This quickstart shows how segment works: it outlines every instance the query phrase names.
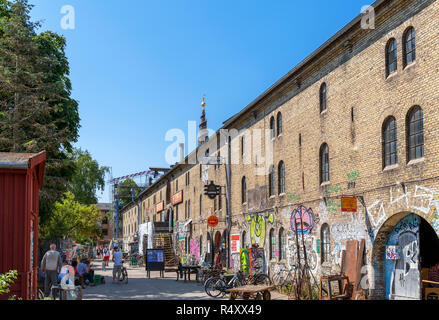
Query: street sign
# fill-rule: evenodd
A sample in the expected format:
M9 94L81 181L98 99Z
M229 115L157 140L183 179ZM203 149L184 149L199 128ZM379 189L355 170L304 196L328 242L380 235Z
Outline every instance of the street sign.
M214 228L218 225L219 221L218 217L214 215L212 215L210 216L209 217L207 221L208 225L209 226L211 227Z
M357 198L355 197L342 197L341 200L341 211L344 212L357 212Z
M204 186L204 194L208 196L212 200L216 198L216 196L220 195L221 193L221 186L217 185L216 186L212 180L210 183L210 184Z

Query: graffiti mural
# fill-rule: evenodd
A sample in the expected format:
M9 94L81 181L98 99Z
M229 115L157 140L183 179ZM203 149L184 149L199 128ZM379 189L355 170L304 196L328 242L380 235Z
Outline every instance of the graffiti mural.
M434 230L438 233L439 233L439 196L435 196L435 197L432 201L429 214L429 219L428 219Z
M251 275L253 275L259 273L266 273L265 262L265 250L262 248L252 248L250 249L251 259L251 267L250 271Z
M344 241L349 240L359 240L365 237L365 229L363 225L357 220L352 217L351 221L347 222L336 223L332 224L330 228L331 232L331 235L336 242Z
M191 239L190 242L190 250L191 254L194 258L197 263L199 262L200 258L200 245L199 241L195 239Z
M306 236L305 241L306 254L309 266L311 270L315 271L317 267L318 263L318 257L316 252L314 249L316 246L316 241L315 237L311 236ZM296 240L294 236L288 238L287 257L287 261L291 269L293 266L298 266L298 258ZM305 255L304 250L300 250L299 254L300 258L300 262L302 266L305 264ZM302 240L300 236L299 241L299 246L301 246Z
M400 221L393 229L387 240L387 248L390 249L395 246L396 251L394 256L390 255L393 259L386 259L384 267L386 286L386 295L390 300L407 299L419 299L420 291L419 255L419 229L420 219L416 214L411 214Z
M290 222L291 230L295 232L297 226L297 232L300 234L309 234L312 230L314 226L314 214L312 208L310 208L306 209L304 206L300 206L292 212Z
M272 213L267 212L263 215L256 214L247 216L247 220L250 224L250 232L251 244L257 244L261 247L264 247L266 235L266 223L274 224L274 217Z
M235 273L239 271L241 267L240 258L241 260L240 254L238 253L233 253L231 256L231 267Z
M249 250L251 249L243 248L240 253L240 270L245 274L249 275L250 273L250 259Z

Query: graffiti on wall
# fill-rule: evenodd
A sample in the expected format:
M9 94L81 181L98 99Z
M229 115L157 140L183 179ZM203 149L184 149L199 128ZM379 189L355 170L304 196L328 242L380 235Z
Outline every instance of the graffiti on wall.
M439 196L435 196L435 197L432 201L431 208L430 206L429 218L428 220L432 226L434 230L438 233L439 233Z
M252 248L250 249L251 259L251 266L250 273L253 275L259 273L266 273L265 262L265 250L262 248Z
M316 240L314 236L306 235L304 240L306 251L306 256L310 269L314 271L316 270L318 263L318 256L314 248L316 247ZM296 240L295 236L290 236L287 240L287 260L290 268L299 264ZM299 250L300 264L303 265L305 264L305 253L303 249ZM303 242L300 236L299 238L299 245L302 249L301 243Z
M315 220L314 214L312 208L310 208L306 209L304 206L300 206L292 212L290 222L290 226L292 231L296 232L297 229L298 234L307 234L311 233L311 232L314 227L315 223L314 218Z
M394 259L386 259L384 266L386 296L390 299L407 299L405 298L419 299L420 288L419 277L420 279L419 264L419 229L420 217L414 214L411 214L404 218L394 227L387 240L387 248L392 247L398 248L396 254L401 256Z
M242 248L240 254L240 270L245 274L250 274L250 260L249 249L247 248Z
M331 235L336 242L344 241L349 240L362 240L365 236L365 229L363 225L356 219L352 215L352 220L348 222L344 222L336 223L332 224L330 228L331 232Z
M267 212L263 215L256 214L247 216L247 220L250 224L250 232L251 244L257 244L261 247L264 247L266 235L266 227L267 223L274 224L274 217L272 213Z
M190 242L190 251L194 258L196 262L199 262L200 258L200 244L198 240L196 239L191 239Z
M231 260L230 258L231 266L232 270L236 273L237 272L240 270L241 265L240 261L241 257L240 258L240 253L235 253L231 254Z

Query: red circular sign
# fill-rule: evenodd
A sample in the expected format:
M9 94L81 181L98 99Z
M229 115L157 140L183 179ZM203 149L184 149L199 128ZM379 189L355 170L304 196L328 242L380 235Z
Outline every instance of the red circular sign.
M217 226L219 222L218 217L214 215L212 215L208 218L207 222L209 226L213 228Z

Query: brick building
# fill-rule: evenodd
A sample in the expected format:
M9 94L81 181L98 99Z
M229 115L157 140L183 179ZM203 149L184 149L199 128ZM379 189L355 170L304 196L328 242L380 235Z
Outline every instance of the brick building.
M263 249L264 271L272 274L283 268L289 269L298 263L295 240L295 229L305 237L309 265L317 280L322 274L339 274L343 251L350 240L365 240L365 252L359 285L371 299L420 299L421 271L439 262L439 132L435 123L439 116L438 83L434 76L439 69L439 2L432 0L381 0L373 3L375 29L362 28L363 15L357 17L249 105L223 123L223 127L207 140L201 139L198 148L122 210L124 234L133 235L139 222L156 221L168 222L178 248L193 255L200 261L212 261L215 253L220 252L221 263L238 269L243 261L240 253L228 252L230 235L238 238L242 249L257 243ZM224 195L212 200L203 195L204 179L226 186L225 165L210 165L205 172L203 164L191 162L197 155L222 156L230 166L230 225L227 220L226 199ZM346 196L357 198L358 204L356 213L342 212L340 202ZM207 226L207 218L212 214L218 215L220 223L214 230Z
M96 206L100 212L101 214L101 227L102 235L101 239L98 240L98 244L101 245L108 245L110 244L113 237L113 226L111 222L111 214L113 210L113 205L110 203L98 203Z

